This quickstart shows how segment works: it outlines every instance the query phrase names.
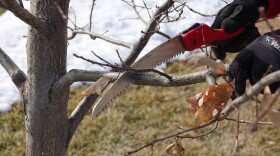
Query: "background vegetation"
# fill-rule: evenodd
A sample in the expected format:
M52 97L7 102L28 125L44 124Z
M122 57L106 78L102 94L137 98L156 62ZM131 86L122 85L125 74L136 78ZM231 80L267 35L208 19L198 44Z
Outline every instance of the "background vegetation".
M0 15L4 13L6 11L4 9L0 8Z
M123 155L128 151L138 147L156 138L162 137L176 131L180 127L189 127L193 124L193 120L186 115L186 110L187 106L185 99L198 93L205 90L208 86L205 84L197 84L195 85L171 88L140 86L132 86L123 94L114 101L96 120L92 120L89 112L79 127L72 140L70 147L69 155L82 156L106 156ZM195 155L205 155L209 156L230 155L234 147L236 123L228 121L222 121L219 125L216 131L204 137L196 139L186 139L182 140L186 155L190 156ZM259 126L258 132L254 133L249 132L248 125L244 124L240 126L238 155L243 156L263 156L267 155L272 156L280 156L280 136L279 129L272 126ZM9 113L0 114L0 155L18 156L25 155L25 138L24 115L22 104L17 103ZM241 108L241 119L252 121L255 117L255 102L249 102ZM70 91L69 113L82 98L81 93L85 87ZM168 65L166 72L171 73L179 73L194 72L183 65L176 61ZM171 139L155 145L154 148L154 155L160 155L166 146L175 141ZM135 154L138 156L149 155L152 149L148 148ZM195 135L203 133L211 128L206 129L190 133L190 135ZM259 27L264 31L270 30L262 23L258 23ZM273 20L272 22L275 28L280 28L279 21ZM233 112L230 118L236 118ZM234 57L232 54L228 61Z

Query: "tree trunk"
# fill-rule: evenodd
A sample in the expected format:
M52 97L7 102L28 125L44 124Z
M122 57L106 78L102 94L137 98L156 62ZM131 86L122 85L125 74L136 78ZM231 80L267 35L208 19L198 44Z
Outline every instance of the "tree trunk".
M63 18L63 14L67 15L68 6L69 0L31 0L30 5L30 10L32 14L47 22L49 25L49 29L43 32L41 30L40 32L33 28L29 28L28 32L27 51L28 72L27 83L27 93L24 98L25 99L26 123L26 155L31 156L37 156L42 155L51 156L55 155L59 156L63 155L67 155L68 143L68 132L69 126L67 118L68 89L61 93L55 94L51 92L51 89L56 80L66 73L67 40L66 38L67 30L67 20ZM61 14L60 8L63 12Z

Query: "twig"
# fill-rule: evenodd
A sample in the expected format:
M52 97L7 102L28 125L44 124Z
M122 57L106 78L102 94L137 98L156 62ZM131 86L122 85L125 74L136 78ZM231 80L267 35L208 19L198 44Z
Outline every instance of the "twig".
M240 123L239 122L235 122L237 123L236 126L236 131L235 138L234 149L231 155L231 156L235 156L237 151L238 145L239 133ZM236 110L237 121L241 120L240 119L240 117L239 108L234 109Z
M239 121L235 119L227 118L226 116L225 120L236 122L246 124L253 124L254 122L242 120L239 120ZM257 122L258 125L273 125L273 123L271 122Z
M224 0L219 0L221 1L227 4L228 4L228 2Z
M149 17L151 20L151 16L152 17L148 7L147 6L147 5L144 0L142 0L142 4L143 3Z
M257 131L257 124L260 120L266 116L266 115L271 109L275 103L278 98L279 98L280 94L280 89L279 87L273 96L272 94L272 96L267 103L264 103L264 104L266 107L264 109L256 119L253 123L250 129L253 133L253 131Z
M121 63L124 67L128 68L130 67L126 64L125 63L121 57L117 49L116 52Z
M154 69L133 69L128 66L124 66L114 65L108 62L104 63L97 62L89 59L87 59L81 56L79 56L75 54L72 54L76 57L91 63L94 64L96 64L100 66L110 67L111 68L115 70L113 71L131 71L137 73L142 73L151 72L156 73L167 78L168 80L172 81L172 77L167 74ZM102 61L105 60L100 57L97 57L102 59Z
M103 35L92 32L88 32L81 30L74 30L72 33L72 35L68 36L68 40L70 40L74 38L77 34L83 34L88 35L93 39L94 39L98 38L113 44L125 47L129 49L132 49L133 47L133 45L122 41L109 38Z
M157 32L156 30L156 33L168 39L170 39L172 38L168 35L158 30Z
M92 19L93 11L95 4L96 0L92 0L92 4L90 13L89 26L89 32L91 32L92 24Z
M104 59L95 53L96 52L91 51L94 55L96 57L102 61L106 64L110 65L108 66L110 67L111 66L115 66L113 65L109 62ZM77 57L75 53L74 56L76 56ZM86 61L90 62L88 60L88 59ZM95 64L92 62L91 62L91 63ZM102 65L101 64L101 66L102 66Z
M126 153L125 156L126 156L136 153L141 150L147 147L152 146L156 143L164 141L171 138L178 137L179 135L193 131L204 128L214 123L216 123L217 120L215 119L208 123L197 127L184 130L178 132L167 136L165 137L153 140L150 142L138 148L133 150Z
M179 20L184 18L185 17L181 17L183 13L184 10L183 9L185 6L186 2L185 2L175 7L174 5L170 10L169 10L163 13L164 14L166 15L162 17L159 21L159 23L168 23L175 22ZM178 15L176 16L170 16L170 13L174 12L174 11L178 13ZM166 19L166 21L163 20Z
M139 37L138 41L133 44L134 45L130 52L129 56L124 60L125 64L126 64L129 66L135 61L140 53L144 48L148 42L150 38L154 33L150 33L146 34L144 33ZM142 31L145 32L154 32L156 29L157 28L159 19L162 17L163 13L164 12L174 4L174 1L166 0L165 0L163 4L156 9L150 21L148 23L147 21L146 28Z
M69 130L68 143L70 142L72 137L73 137L74 133L76 130L80 122L81 122L88 111L92 106L94 102L99 96L96 94L91 94L91 95L87 97L82 100L71 114L68 120L69 120L70 125Z
M195 136L177 136L177 137L182 139L187 138L195 139L206 136L207 135L213 132L217 129L218 125L218 122L220 121L216 121L216 123L212 129L207 132L206 133Z

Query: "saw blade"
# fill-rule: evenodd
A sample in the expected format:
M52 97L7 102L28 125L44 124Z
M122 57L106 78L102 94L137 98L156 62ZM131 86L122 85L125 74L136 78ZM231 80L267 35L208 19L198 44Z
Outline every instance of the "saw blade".
M135 69L139 69L152 68L172 58L185 51L184 47L181 40L180 35L169 40L155 48L140 59L131 66L131 68ZM112 100L120 94L129 86L131 82L130 77L131 79L132 72L130 71L125 71L114 83L109 85L102 93L93 108L92 113L93 118L97 117Z

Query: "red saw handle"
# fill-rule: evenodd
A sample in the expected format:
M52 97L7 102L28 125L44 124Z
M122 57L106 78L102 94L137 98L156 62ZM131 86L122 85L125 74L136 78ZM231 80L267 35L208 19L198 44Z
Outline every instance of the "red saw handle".
M191 51L204 45L207 46L211 45L212 43L216 41L220 41L224 40L229 39L238 35L245 31L245 28L241 28L235 32L233 33L227 33L222 29L213 29L207 25L205 24L201 24L197 23L193 25L193 26L181 33L182 42L183 42L186 51Z

